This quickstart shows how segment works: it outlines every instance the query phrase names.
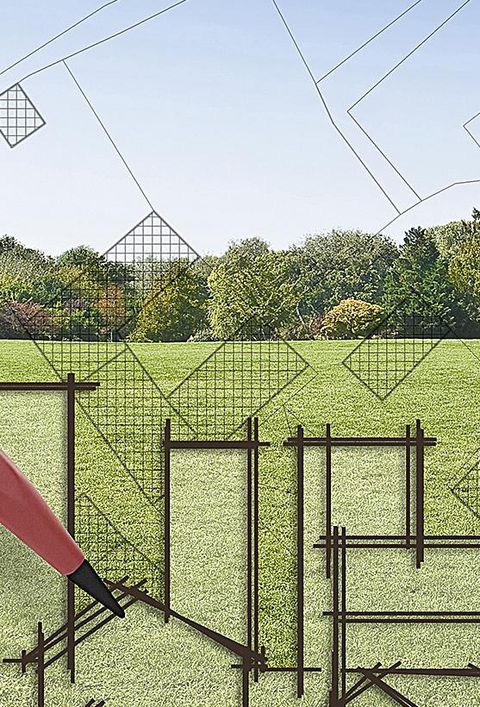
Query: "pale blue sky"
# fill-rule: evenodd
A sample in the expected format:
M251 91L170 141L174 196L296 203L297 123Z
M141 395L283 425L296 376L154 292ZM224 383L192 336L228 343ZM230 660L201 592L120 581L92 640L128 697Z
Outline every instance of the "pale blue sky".
M200 253L221 251L231 239L258 234L279 248L301 240L304 235L338 226L378 231L398 213L337 134L271 0L189 0L185 4L120 37L71 59L68 64L98 111L156 209ZM150 211L61 63L21 82L47 121L46 127L14 149L0 141L0 230L54 254L81 242L105 250ZM480 179L480 151L461 125L480 110L478 85L480 8L478 0L471 0L460 13L363 101L353 113L422 199L456 181ZM403 57L463 3L459 0L423 0L394 26L319 85L337 123L401 212L418 200L368 142L345 111ZM316 79L413 3L401 0L277 0ZM43 3L26 0L2 2L0 67L5 67L102 3L98 1L49 0ZM118 0L75 30L0 77L0 91L38 69L168 6L157 0ZM480 205L480 183L452 188L407 212L384 231L398 238L409 225L430 224L467 216L474 204ZM480 118L469 126L480 142Z

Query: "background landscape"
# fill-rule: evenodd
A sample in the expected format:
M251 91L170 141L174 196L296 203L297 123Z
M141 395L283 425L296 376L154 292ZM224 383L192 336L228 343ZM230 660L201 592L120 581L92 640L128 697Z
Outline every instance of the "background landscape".
M131 341L143 342L220 340L227 338L243 324L247 313L253 312L248 334L260 340L278 334L286 339L355 338L366 336L386 314L402 305L402 310L431 321L432 316L448 324L457 335L469 338L480 337L480 212L474 208L471 218L426 229L417 226L406 232L400 246L387 236L354 230L334 230L323 234L306 236L302 242L285 250L274 250L262 238L252 237L232 243L223 255L202 257L185 269L179 260L156 266L152 257L151 289L155 292L158 277L158 294L145 302L137 283L135 260L127 264L112 263L88 246L80 245L54 258L26 246L11 235L0 237L0 337L8 339L26 338L27 334L20 322L35 317L44 329L44 338L63 338L66 330L74 331L76 338L108 341L115 336L116 328L127 319L129 328L121 334ZM239 287L247 280L255 285Z

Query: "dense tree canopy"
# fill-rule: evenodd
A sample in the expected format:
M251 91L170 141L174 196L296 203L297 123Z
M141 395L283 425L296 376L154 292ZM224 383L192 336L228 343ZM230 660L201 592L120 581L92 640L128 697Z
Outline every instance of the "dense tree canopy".
M229 337L248 322L248 329L256 332L259 337L268 336L272 330L276 332L286 332L294 328L298 320L296 308L299 299L297 282L291 277L290 254L282 251L272 251L266 242L255 237L231 245L219 263L213 270L208 279L211 295L209 305L209 323L214 336L221 339Z
M392 240L382 235L373 235L356 230L344 231L335 229L329 234L309 236L303 245L294 249L295 268L302 292L300 308L305 317L322 314L338 304L341 300L353 298L377 303L382 298L385 276L398 254L398 248Z
M338 230L306 237L303 243L285 250L274 250L258 236L231 243L224 255L206 256L192 265L179 261L164 263L153 258L146 262L116 263L87 246L71 248L55 259L24 245L10 235L0 236L0 338L20 338L26 333L19 322L41 314L45 337L61 338L66 329L77 338L108 340L123 335L134 341L178 341L228 338L238 331L258 339L278 334L286 338L305 338L319 336L360 336L380 314L401 309L426 322L436 317L448 322L461 336L480 336L480 211L474 210L471 219L425 229L419 227L410 229L399 246L390 238L354 230Z
M147 301L140 313L135 327L130 336L131 340L152 341L185 341L194 335L204 324L206 308L206 301L208 294L205 280L197 270L190 268L186 269L185 264L180 261L172 266L172 271L160 291Z
M480 212L475 209L471 221L466 229L467 234L452 255L449 265L449 275L451 283L458 292L462 303L470 318L477 323L480 321Z

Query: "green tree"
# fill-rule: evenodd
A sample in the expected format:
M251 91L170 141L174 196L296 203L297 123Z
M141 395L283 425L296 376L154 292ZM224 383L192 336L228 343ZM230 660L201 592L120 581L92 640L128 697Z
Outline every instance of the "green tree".
M0 254L3 254L7 252L12 251L19 247L24 247L14 237L6 235L0 237Z
M415 315L419 326L430 324L433 317L456 327L457 331L464 330L468 325L469 319L449 278L448 260L440 254L433 235L423 228L415 227L406 232L404 242L400 250L400 255L391 268L385 282L384 307L388 312L400 309L408 315Z
M473 320L479 323L480 319L480 228L477 233L472 233L469 238L465 239L462 243L456 250L449 263L449 274L450 280L460 296L464 306Z
M33 249L22 248L14 239L10 239L16 244L12 247L4 248L0 247L0 302L38 300L37 295L42 282L49 274L53 266L53 260L47 258L41 253Z
M295 275L303 294L299 308L303 318L312 320L320 318L341 301L347 299L357 299L377 303L381 303L386 274L398 255L398 248L390 238L382 235L374 235L357 230L334 230L329 233L308 237L302 246L293 249Z
M450 222L446 224L432 227L427 229L427 233L433 236L440 254L444 258L451 259L466 240L468 240L476 233L480 230L480 212L474 207L472 214L471 220L463 220Z
M205 281L198 277L194 270L181 261L177 261L171 265L169 274L163 281L161 290L144 304L129 338L133 340L150 341L186 341L203 325L206 311L206 301L208 294Z
M126 290L134 275L134 264L110 261L105 255L101 255L94 249L88 246L80 245L66 251L59 256L56 261L56 265L61 269L71 267L80 269L85 274L93 281L100 283L105 287L111 284L122 285Z
M57 257L57 266L75 266L87 270L96 271L100 264L104 264L106 262L105 258L92 248L84 245L80 245L67 250Z
M256 338L265 338L271 336L272 332L285 334L299 323L296 309L299 299L297 284L292 277L291 253L284 251L272 251L266 242L256 237L231 244L221 261L213 270L208 279L211 296L209 302L208 316L211 329L216 338L225 339L237 332L244 324L249 323L248 332Z

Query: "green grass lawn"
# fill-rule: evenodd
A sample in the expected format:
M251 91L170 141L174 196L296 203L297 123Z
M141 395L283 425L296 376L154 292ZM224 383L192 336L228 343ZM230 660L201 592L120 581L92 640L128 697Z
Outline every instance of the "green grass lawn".
M260 475L261 531L260 541L261 634L271 666L292 665L295 647L295 457L280 444L301 420L308 434L320 434L329 421L334 435L397 435L420 417L427 434L438 437L438 446L426 453L426 531L430 534L480 534L476 518L450 493L451 482L479 449L480 342L445 341L382 403L340 363L353 347L353 342L301 342L294 345L316 371L304 375L260 412L261 437L272 441L272 448L262 451ZM115 621L78 649L78 678L75 687L69 687L64 664L58 664L47 673L47 705L83 707L90 698L105 699L110 707L204 705L233 707L239 703L239 675L231 668L232 656L175 620L166 627L160 614L136 605L123 622ZM179 611L239 640L244 640L245 524L245 462L238 453L176 453L172 470L172 605ZM356 551L349 560L348 588L354 609L362 610L374 600L383 608L472 609L480 608L480 583L475 552L427 551L425 566L417 573L410 553ZM0 402L0 446L16 460L60 514L64 516L65 488L63 425L64 402L62 396L3 393ZM0 657L14 655L33 644L37 620L43 620L50 632L63 621L63 580L0 527L0 585L3 599L0 623ZM357 533L402 531L402 457L389 450L369 453L340 449L334 451L334 521ZM149 558L160 558L155 514L82 413L78 413L78 484L131 542L142 547ZM474 627L424 627L349 629L350 665L402 660L404 665L467 664L480 662L480 641ZM307 661L325 668L324 674L307 676L305 706L326 705L329 665L329 622L320 615L329 608L329 587L323 578L322 556L311 547L323 529L323 456L312 449L306 457L306 625ZM214 344L134 345L134 351L166 395L215 348ZM406 679L394 683L419 705L480 706L475 681ZM31 342L0 342L0 380L53 380L53 374ZM33 668L23 677L15 666L0 665L0 705L24 707L35 704ZM262 677L252 693L252 707L297 705L291 676L271 674ZM367 706L388 704L380 692L370 690L358 704Z

